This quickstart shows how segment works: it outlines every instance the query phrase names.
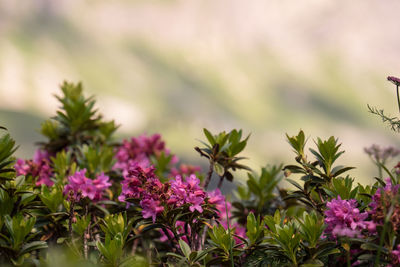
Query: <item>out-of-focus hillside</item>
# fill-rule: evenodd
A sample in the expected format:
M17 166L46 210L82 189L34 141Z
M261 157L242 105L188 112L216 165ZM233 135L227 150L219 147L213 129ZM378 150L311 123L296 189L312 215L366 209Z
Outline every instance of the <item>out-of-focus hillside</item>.
M192 148L202 136L202 128L207 127L214 131L241 127L252 135L246 155L252 158L252 166L256 168L267 163L277 163L291 159L290 149L285 140L285 133L294 134L301 128L312 138L319 136L323 138L333 135L338 136L347 152L341 163L364 167L352 173L365 181L375 175L374 169L365 167L369 162L362 148L373 143L399 145L399 136L392 132L366 110L367 103L384 108L390 114L397 114L394 87L384 80L387 75L400 75L400 36L397 31L400 21L398 14L400 2L396 1L329 1L325 0L299 1L280 0L268 1L211 0L193 1L163 0L109 1L47 0L25 1L23 5L17 1L0 0L0 124L7 126L20 144L19 156L31 156L34 142L41 138L37 132L43 118L53 114L57 104L53 96L62 80L82 81L88 94L96 94L99 108L107 118L115 118L121 125L120 136L159 132L163 134L170 148L183 158L198 160Z

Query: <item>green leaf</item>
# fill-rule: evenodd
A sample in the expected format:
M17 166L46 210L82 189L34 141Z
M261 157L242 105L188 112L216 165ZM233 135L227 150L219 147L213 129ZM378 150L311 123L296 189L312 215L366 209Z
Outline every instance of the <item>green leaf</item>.
M303 189L300 184L295 181L291 179L287 178L286 181L287 181L293 185L297 188L302 191Z
M323 267L324 265L325 264L321 261L316 259L312 259L307 261L303 264L299 266L303 267Z
M181 250L187 259L190 259L191 250L189 246L184 240L180 239L179 242L179 243Z
M339 176L341 174L350 170L355 169L355 167L351 167L335 166L337 167L333 168L331 173L333 177Z
M25 244L22 248L19 253L19 255L23 255L30 252L35 250L44 249L48 247L47 243L43 241L33 241L33 242Z
M215 143L216 143L214 138L212 134L205 128L203 128L203 131L208 141L211 145L211 147L215 145Z
M184 259L186 258L182 256L175 253L169 252L167 252L166 255L169 256L175 257L179 259Z
M214 164L214 169L219 176L223 176L225 172L224 168L221 164L217 163Z
M304 155L305 139L304 131L300 130L297 136L290 137L287 133L286 136L288 140L288 141L294 150L298 155L302 156Z

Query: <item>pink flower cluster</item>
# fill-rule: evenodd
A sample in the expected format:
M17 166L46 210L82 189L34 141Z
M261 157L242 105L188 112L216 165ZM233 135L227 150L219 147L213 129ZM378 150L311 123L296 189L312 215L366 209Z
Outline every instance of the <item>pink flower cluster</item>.
M200 181L194 174L184 179L180 176L166 183L161 183L154 173L154 167L142 168L138 163L130 166L127 172L124 176L124 180L121 182L122 186L122 191L118 199L123 202L130 198L135 199L140 199L140 205L142 208L142 214L144 218L152 218L153 222L155 222L157 215L161 213L166 207L173 208L179 207L186 204L189 204L189 209L192 213L196 210L201 213L203 212L202 205L205 203L206 193L199 185Z
M395 185L393 185L390 178L386 178L385 180L386 184L384 188L378 188L374 195L372 196L372 200L369 206L371 207L371 211L369 213L374 214L379 211L378 210L382 204L383 201L385 197L390 199L395 196L398 192L400 185L399 184Z
M387 265L389 267L399 266L400 264L400 245L397 245L396 249L392 250L390 255L391 257L391 264Z
M121 169L126 175L129 168L132 164L136 164L143 168L149 167L151 163L150 158L152 155L158 156L163 152L168 155L169 154L169 150L165 148L165 142L161 138L160 134L155 134L149 137L143 135L136 138L132 137L130 141L124 139L122 145L117 148L115 157L117 161L113 168L116 169ZM176 163L177 159L178 158L174 157L173 159Z
M163 203L168 199L167 192L169 187L165 184L161 183L154 173L154 167L143 168L138 164L132 164L124 175L124 180L121 182L122 186L122 190L121 194L118 198L119 201L124 202L128 199L140 199L140 205L142 208L142 214L144 218L152 218L153 222L155 222L156 216L161 213L164 209Z
M172 167L170 173L171 177L175 177L179 175L183 177L185 176L189 176L193 174L199 173L201 170L200 166L189 165L185 164L181 164L178 168Z
M98 201L103 199L104 191L112 185L109 181L109 177L101 173L97 178L93 180L85 176L86 174L86 169L76 172L74 175L68 177L68 184L64 188L64 195L68 196L68 198L73 197L75 201L79 201L83 197L87 197L93 201Z
M171 195L167 203L176 207L179 207L187 203L190 203L189 209L192 213L196 210L201 213L203 212L201 205L203 204L206 197L206 192L199 186L200 180L193 174L186 178L186 181L182 180L182 176L176 176L175 180L171 180L170 185Z
M368 214L367 212L360 213L359 209L357 208L358 202L354 199L342 200L339 195L337 199L333 199L327 203L327 209L324 213L326 217L324 222L327 224L327 228L325 229L325 233L332 236L333 238L337 238L338 236L357 237L361 237L361 230L367 229L372 232L375 231L376 225L370 221L366 221Z
M227 216L231 217L230 211L231 209L231 202L225 202L225 197L218 188L213 191L206 193L206 197L209 204L215 205L216 209L218 210L217 214L219 215L219 223L227 229L228 225L227 220ZM177 221L175 226L178 235L186 242L188 243L187 236L191 236L191 229L189 224L187 224L183 221ZM246 229L242 226L237 223L232 223L232 219L230 222L230 226L234 231L235 235L245 238ZM164 241L168 240L168 236L163 232L165 231L160 231L161 234L160 241ZM240 243L242 241L238 238L234 236L236 243ZM173 236L173 233L168 229L166 229L170 236ZM228 209L228 213L227 211L226 207Z
M50 166L50 156L48 152L43 150L38 150L35 151L33 160L28 160L18 159L14 167L16 171L17 176L22 175L26 175L30 174L32 177L37 178L35 185L39 186L43 184L50 187L55 183L51 179L53 174L52 169Z
M399 189L400 185L393 185L390 178L385 179L386 184L384 188L378 188L376 192L373 196L370 205L371 210L370 212L372 220L377 224L382 225L384 220L387 216L388 210L393 206L393 211L390 217L390 220L393 230L396 231L400 230L400 206L397 199L398 199Z

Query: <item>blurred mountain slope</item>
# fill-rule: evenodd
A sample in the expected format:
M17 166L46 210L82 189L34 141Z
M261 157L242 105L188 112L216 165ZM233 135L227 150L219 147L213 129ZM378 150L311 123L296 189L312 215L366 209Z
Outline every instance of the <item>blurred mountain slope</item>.
M394 87L385 81L386 75L396 75L400 69L400 37L396 32L400 19L397 15L400 5L397 1L391 0L383 4L378 1L277 1L241 1L237 0L171 1L92 1L64 0L55 2L50 0L27 1L24 7L13 1L0 0L0 118L11 131L27 133L16 137L21 146L20 155L32 154L32 146L24 146L30 140L37 141L38 136L34 131L40 127L39 119L53 114L57 104L52 95L59 92L57 87L63 80L82 81L89 94L96 94L99 108L108 118L115 118L121 125L121 136L158 132L163 134L172 150L183 158L197 159L192 147L198 144L196 139L202 139L201 128L206 127L214 131L239 127L252 134L247 156L251 157L255 168L268 162L290 161L290 149L285 140L285 132L294 135L301 128L312 138L334 135L340 139L347 153L342 163L361 167L353 174L363 179L373 178L373 168L363 168L369 161L362 151L363 147L374 143L399 145L399 138L366 110L367 103L385 108L389 114L397 115ZM24 112L27 118L20 119Z

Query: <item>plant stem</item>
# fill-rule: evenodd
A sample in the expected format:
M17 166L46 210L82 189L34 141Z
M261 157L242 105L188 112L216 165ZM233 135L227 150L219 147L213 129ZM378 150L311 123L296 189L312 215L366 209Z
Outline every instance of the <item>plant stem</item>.
M209 183L210 183L213 172L214 166L214 161L212 160L210 160L210 164L206 179L203 186L205 190L207 190Z
M388 225L388 224L390 221L389 217L390 218L393 212L393 206L391 206L384 220L383 230L380 236L379 247L377 253L377 255L375 261L374 266L379 266L380 261L380 257L382 249L384 242L385 237Z
M131 254L134 255L135 255L136 251L138 246L139 240L137 237L134 241L132 248Z
M192 249L190 250L195 250L193 246L194 246L193 241L193 236L196 235L192 232L195 230L191 228L191 234L189 237L188 224L189 223L185 222L184 229L185 229L186 237L188 242L187 242L189 246Z
M378 168L379 178L382 179L383 179L383 174L382 167L383 163L382 165L381 162L380 163L379 158L377 161L378 165L377 163Z
M385 222L383 229L383 231L380 237L379 247L378 250L374 265L375 266L379 266L381 251L382 246L383 244L383 240L385 236L386 232L386 224Z
M179 245L179 241L177 237L176 232L173 228L171 228L171 232L172 232L174 236L172 238L171 236L167 229L163 227L164 228L161 228L165 235L167 236L168 240L170 240L171 244L171 246L173 249L174 250L176 249L176 245L174 245L173 240L175 240L177 245L178 243Z
M347 250L347 266L350 267L351 267L350 254L350 248L348 252Z
M325 201L322 195L321 189L318 187L317 186L318 192L318 194L320 199L322 203L325 203Z
M400 86L396 85L397 98L399 111L400 113L400 104L399 91L399 87Z
M230 239L232 238L230 224L228 211L226 199L225 201L225 205L227 220L228 231ZM230 245L229 250L231 263L231 267L234 267L233 255L232 246L233 245ZM232 242L230 243L232 244Z
M220 179L217 187L220 189L222 186L224 178L224 176L220 176Z
M87 261L88 257L88 251L89 249L88 244L88 240L90 237L90 222L89 222L87 227L84 233L84 257ZM85 219L87 218L88 214L88 204L86 204L85 207Z
M69 228L69 235L71 239L72 242L72 236L73 238L72 233L73 235L72 230L72 222L74 215L74 206L75 202L73 198L72 198L70 206L69 215L68 230Z
M208 227L209 226L205 225L201 235L199 235L198 245L198 249L201 250L204 248L204 243L205 241L208 228Z
M323 215L323 212L321 208L317 206L319 205L314 201L309 193L307 194L306 195L308 200L313 204L315 209L321 214Z

